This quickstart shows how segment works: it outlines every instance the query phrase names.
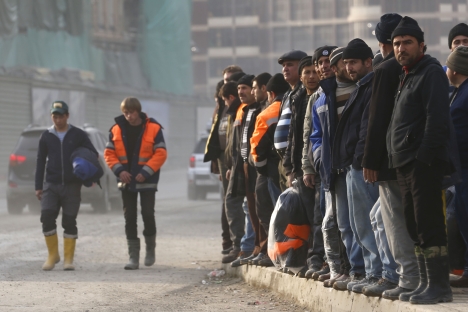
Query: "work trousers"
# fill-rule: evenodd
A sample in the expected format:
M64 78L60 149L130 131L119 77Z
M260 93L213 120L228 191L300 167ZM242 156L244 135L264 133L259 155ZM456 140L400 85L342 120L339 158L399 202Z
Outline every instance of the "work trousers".
M140 194L140 199L141 213L144 225L143 236L151 236L156 235L155 208L155 195L156 191L154 190L135 192L127 190L122 190L123 208L125 220L125 232L128 240L133 240L138 239L137 226L137 204L138 194Z
M221 152L218 158L218 167L220 172L222 183L222 188L221 199L222 197L221 211L222 239L222 248L227 249L232 246L232 242L230 236L229 228L229 224L227 219L225 207L225 198L229 181L226 178L227 167L225 165L225 153Z
M53 184L44 182L41 203L41 220L43 232L45 236L55 235L56 231L56 220L62 207L62 226L64 230L64 237L69 238L78 238L78 233L76 220L80 206L81 196L81 183L63 184Z
M245 233L245 229L246 221L245 223L246 216L243 209L243 205L245 196L245 181L244 177L243 172L234 172L235 168L231 168L231 176L229 180L227 191L225 198L225 211L227 219L229 226L230 237L234 247L241 248L241 240Z
M270 223L271 216L274 209L274 205L271 198L268 186L268 177L261 174L257 174L256 186L255 187L256 210L260 225L265 233L266 237L268 238L269 227ZM265 244L260 252L267 254L267 244Z
M416 245L425 248L437 246L447 246L447 239L442 190L441 192L443 175L446 168L446 162L436 159L430 166L418 160L414 160L404 166L397 168L397 177L402 195L402 200L404 208L406 225L410 236Z
M410 237L406 227L404 210L400 188L397 181L381 181L379 185L380 205L381 213L390 252L397 264L398 286L409 289L416 289L419 283L419 273L416 256L414 252L414 243Z

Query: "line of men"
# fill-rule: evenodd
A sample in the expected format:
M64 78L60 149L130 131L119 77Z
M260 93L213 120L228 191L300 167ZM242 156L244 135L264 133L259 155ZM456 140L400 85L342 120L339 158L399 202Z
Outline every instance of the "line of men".
M434 58L426 54L424 35L416 20L391 13L382 16L374 31L380 47L379 58L375 58L371 48L360 38L352 39L346 47L324 46L317 49L311 57L299 50L288 51L278 59L283 74L245 75L237 65L226 68L215 95L218 104L204 159L218 165L214 172L220 172L225 192L222 210L223 262L236 266L247 264L269 266L273 264L267 253L267 240L271 213L280 194L295 183L306 209L308 222L311 226L307 259L304 267L289 273L323 282L325 287L393 300L408 301L415 304L430 304L453 301L451 287L468 287L468 251L463 277L450 282L445 217L445 188L456 185L456 213L461 235L468 246L468 73L468 25L460 23L449 32L449 47L451 51L445 68Z

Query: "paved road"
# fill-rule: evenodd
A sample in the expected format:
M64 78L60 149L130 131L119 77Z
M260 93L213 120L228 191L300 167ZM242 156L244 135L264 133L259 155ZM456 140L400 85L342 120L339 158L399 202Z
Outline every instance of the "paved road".
M0 199L0 311L217 311L229 309L237 311L256 311L260 309L278 311L304 310L268 291L254 289L237 279L225 277L210 280L207 275L212 270L220 267L220 247L219 194L211 194L207 201L187 201L186 196L185 171L180 170L163 173L159 192L156 197L156 217L158 230L156 266L146 267L141 263L140 270L128 271L122 269L127 260L124 221L121 212L113 212L103 215L93 213L90 206L82 205L78 219L79 236L75 257L76 271L63 271L61 262L50 272L41 271L41 266L46 256L46 249L38 216L27 212L20 216L7 215L4 199ZM62 238L58 239L62 247ZM59 237L63 234L60 228ZM140 218L140 234L142 222Z

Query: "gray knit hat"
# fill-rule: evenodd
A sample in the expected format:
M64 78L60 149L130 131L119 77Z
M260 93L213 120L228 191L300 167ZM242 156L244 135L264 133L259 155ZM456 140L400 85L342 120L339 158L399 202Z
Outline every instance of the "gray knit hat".
M463 75L468 76L468 47L462 46L458 46L449 56L446 63L449 68L454 71Z

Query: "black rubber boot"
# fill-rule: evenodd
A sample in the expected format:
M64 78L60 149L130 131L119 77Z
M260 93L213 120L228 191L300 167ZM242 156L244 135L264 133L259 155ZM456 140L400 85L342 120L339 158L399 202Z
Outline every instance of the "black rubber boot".
M145 262L144 261L145 266L152 266L155 262L155 255L156 239L156 235L151 235L153 236L145 236L146 247L146 251Z
M399 296L399 300L402 301L409 301L411 297L411 296L420 294L421 293L426 289L427 285L427 274L424 256L421 251L420 247L415 247L415 252L417 259L419 271L420 281L418 287L414 290L410 292L405 293L401 293Z
M444 246L439 246L435 247L431 247L423 250L425 257L425 261L427 274L428 284L427 288L421 293L410 298L410 303L415 304L435 304L439 302L449 302L453 301L453 296L449 281L449 266L447 252L447 248Z
M140 239L138 238L139 239L127 240L128 245L129 261L125 266L124 268L127 270L135 270L139 268L139 264L140 244Z

